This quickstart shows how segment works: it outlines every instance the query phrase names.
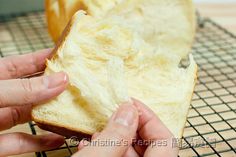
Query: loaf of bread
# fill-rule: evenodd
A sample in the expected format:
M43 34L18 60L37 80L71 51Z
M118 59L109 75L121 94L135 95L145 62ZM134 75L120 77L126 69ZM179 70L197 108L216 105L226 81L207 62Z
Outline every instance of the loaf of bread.
M48 28L49 32L54 42L57 42L63 31L73 15L79 10L84 10L88 15L95 16L100 16L100 17L108 13L115 7L120 4L128 0L45 0L46 20L47 18ZM157 0L157 3L165 3L164 4L165 6L161 4L160 5L159 9L162 5L163 7L169 7L170 14L174 15L174 10L175 12L177 8L171 11L171 6L177 5L181 5L177 9L182 9L181 11L186 17L189 23L193 26L195 26L194 11L192 0L161 0ZM136 3L137 1L138 0L133 0L133 2L130 1L130 3ZM126 10L127 5L122 7L125 7L120 9L122 9ZM153 10L157 12L158 14L158 10ZM168 17L165 18L168 19ZM174 23L174 18L173 21Z
M70 81L66 90L56 98L43 104L35 106L32 112L33 119L45 129L65 135L70 136L76 133L82 134L83 136L92 134L103 129L109 118L122 102L130 101L131 96L141 100L155 112L176 137L180 138L183 132L190 103L196 80L197 66L191 54L189 54L194 37L195 31L195 23L193 6L191 0L90 0L79 0L80 4L86 8L84 11L78 11L72 18L59 42L54 50L55 55L51 60L47 61L47 66L45 75L61 71L67 72ZM188 64L186 67L180 66L181 60L188 60ZM74 1L69 0L67 7ZM66 4L65 1L58 0L57 3L62 2Z

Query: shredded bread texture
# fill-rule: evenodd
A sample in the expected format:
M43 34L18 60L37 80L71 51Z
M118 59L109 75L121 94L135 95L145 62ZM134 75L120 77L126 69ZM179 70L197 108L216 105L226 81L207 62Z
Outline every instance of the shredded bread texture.
M56 98L44 104L34 107L32 113L33 119L37 122L48 124L55 126L62 126L68 129L88 134L92 134L103 129L109 118L122 102L130 101L131 96L142 101L155 112L176 137L181 137L183 132L190 103L196 79L197 66L192 56L189 52L193 41L195 31L194 14L194 10L186 7L192 6L191 1L185 0L133 0L99 1L92 0L88 1L82 1L89 15L84 11L78 11L73 17L67 35L56 50L56 56L47 62L46 75L57 72L64 71L69 75L70 82L68 88L60 95ZM189 58L189 66L186 68L179 67L180 61L185 58Z

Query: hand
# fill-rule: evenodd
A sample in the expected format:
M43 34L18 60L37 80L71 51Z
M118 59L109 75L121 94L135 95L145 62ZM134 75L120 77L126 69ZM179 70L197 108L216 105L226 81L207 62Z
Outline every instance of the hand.
M172 134L155 114L146 106L137 100L133 99L132 104L125 104L121 105L117 112L115 112L109 121L107 126L101 133L97 133L93 135L91 142L85 140L81 141L78 147L79 151L72 157L111 157L137 157L141 156L150 157L176 157L178 153L177 149L172 147L172 143L173 136ZM141 140L146 143L142 145L133 143L132 142L135 138L135 141ZM167 145L159 145L157 144L162 141L167 141Z
M21 77L43 71L45 68L45 63L46 59L50 57L52 51L48 50L44 50L42 51L25 55L8 57L0 59L0 131L8 129L18 124L22 124L31 120L31 113L32 105L48 100L60 94L66 87L68 80L67 74L62 73L58 73L48 76L43 76L27 79L16 79ZM28 152L32 152L45 150L52 149L58 147L63 144L64 138L58 135L54 134L36 136L30 135L23 133L12 133L8 134L4 134L0 135L0 156L5 156L19 154Z

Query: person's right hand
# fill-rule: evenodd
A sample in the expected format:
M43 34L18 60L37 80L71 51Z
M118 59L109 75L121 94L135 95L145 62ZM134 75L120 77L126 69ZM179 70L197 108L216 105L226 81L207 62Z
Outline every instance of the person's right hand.
M72 157L110 157L136 157L140 156L151 157L176 157L178 153L178 149L173 147L172 146L173 135L161 121L154 113L154 112L138 100L133 99L133 104L125 104L121 105L117 112L115 112L109 121L105 129L100 133L96 133L92 138L91 143L85 140L81 141L78 147L79 151ZM147 143L141 145L138 143L132 145L132 141L133 139L142 141ZM101 146L102 142L111 142L107 144ZM111 145L112 141L118 144Z
M148 146L147 147L136 144L134 145L134 149L137 151L140 156L151 157L177 157L178 155L178 148L172 144L174 137L172 133L169 130L163 123L156 115L154 112L141 102L137 100L133 99L134 104L138 110L140 114L139 119L138 136L139 136L138 140L141 139L148 142ZM133 157L132 155L128 155L127 157Z

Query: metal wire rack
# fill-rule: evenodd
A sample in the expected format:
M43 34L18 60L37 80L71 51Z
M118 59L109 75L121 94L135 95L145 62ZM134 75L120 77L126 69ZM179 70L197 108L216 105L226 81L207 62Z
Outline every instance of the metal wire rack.
M236 36L209 19L202 19L199 23L199 27L196 36L196 41L192 50L195 58L199 66L198 80L193 97L190 111L188 117L183 139L181 142L181 147L179 156L183 157L188 156L216 156L235 157L236 149ZM45 48L53 47L53 44L49 37L46 29L45 18L43 12L32 12L32 13L4 16L0 16L0 56L3 57L10 55L22 54ZM45 152L40 152L36 153L36 157L59 156L70 156L75 150L73 146L67 141L64 146L58 149ZM37 134L41 131L33 122L29 122L29 127L32 134Z

